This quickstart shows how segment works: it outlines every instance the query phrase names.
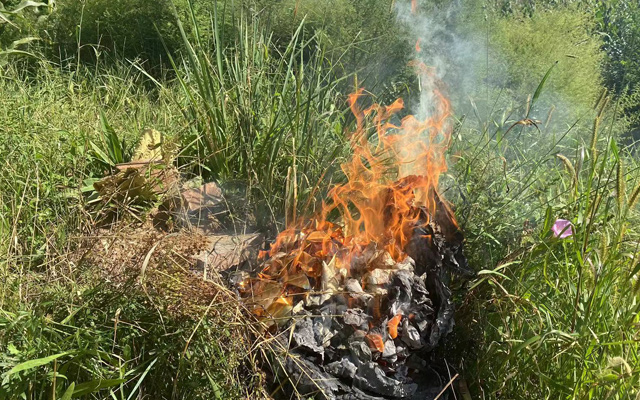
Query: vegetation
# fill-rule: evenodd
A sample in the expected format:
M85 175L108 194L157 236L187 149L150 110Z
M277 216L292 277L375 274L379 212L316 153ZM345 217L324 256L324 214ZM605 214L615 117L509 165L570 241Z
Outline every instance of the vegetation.
M456 336L463 343L470 337L483 339L468 345L475 350L460 362L475 379L468 382L487 397L522 398L634 398L638 392L637 360L637 312L638 232L634 229L638 216L636 206L640 190L637 161L617 145L612 128L613 121L605 117L608 107L601 102L593 131L572 127L562 133L523 127L504 132L515 122L511 122L478 140L478 146L456 166L463 172L458 177L462 207L458 209L468 240L467 253L482 270L463 306L465 321ZM553 234L552 228L557 218L572 221L572 236L562 239ZM503 175L488 173L502 169Z
M558 63L544 93L549 101L558 105L565 102L572 105L568 108L579 110L583 107L591 107L601 93L601 82L600 66L602 59L599 41L591 36L591 21L589 16L572 7L568 9L539 12L528 18L519 20L503 17L499 17L492 21L491 42L495 44L495 52L489 62L493 68L498 67L497 71L490 79L502 88L512 91L513 95L525 93L535 87L547 70L556 62ZM509 78L500 80L500 74Z
M42 399L47 398L266 398L250 324L233 298L214 277L215 292L209 293L170 256L179 244L140 247L136 256L113 260L90 257L85 238L103 235L82 187L105 174L104 131L122 148L133 148L145 127L163 132L178 148L175 165L184 176L213 180L245 199L241 214L254 215L258 228L273 233L297 216L310 214L331 184L341 178L339 164L347 149L343 138L354 122L344 99L356 85L363 85L381 102L405 95L409 109L414 109L418 82L407 73L415 42L411 28L396 21L394 0L333 0L329 13L312 1L165 2L128 0L79 2L58 0L44 3L9 1L0 3L0 343L0 398ZM442 47L421 43L427 53L441 55L448 75L456 122L442 191L453 204L466 237L466 254L480 275L460 292L456 331L448 341L457 370L475 398L534 399L636 399L640 394L638 334L640 166L633 138L638 125L638 48L640 41L637 1L497 1L459 5L446 1L420 2L423 14L448 16L432 40ZM560 239L552 230L557 218L571 221L572 235ZM117 280L106 270L117 263L136 269ZM145 211L124 220L124 231L145 218ZM156 266L145 276L139 264ZM196 289L205 301L192 303Z
M323 177L330 178L332 170L337 169L343 146L344 111L336 107L339 96L338 85L350 75L338 77L323 48L315 44L315 37L305 38L301 25L292 35L287 45L275 46L271 36L258 21L249 21L243 18L230 31L235 37L229 39L221 35L229 32L218 28L219 20L213 17L215 54L209 54L196 28L191 38L184 36L187 57L190 67L177 78L187 101L183 109L186 119L193 122L189 131L182 135L182 142L189 145L182 158L194 160L200 175L225 182L240 181L247 186L247 195L269 212L259 216L276 223L286 203L289 208L297 209L297 202L305 200L319 192ZM232 43L233 51L221 47L224 42ZM192 23L197 26L196 15L192 14ZM290 193L282 190L286 187L291 188ZM173 66L177 69L177 62L172 59Z

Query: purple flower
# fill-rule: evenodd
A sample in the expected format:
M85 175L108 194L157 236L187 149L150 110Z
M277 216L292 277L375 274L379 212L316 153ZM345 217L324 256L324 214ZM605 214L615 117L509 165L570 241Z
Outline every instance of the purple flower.
M572 226L571 222L567 220L563 219L557 219L552 227L554 237L558 237L562 239L573 235Z

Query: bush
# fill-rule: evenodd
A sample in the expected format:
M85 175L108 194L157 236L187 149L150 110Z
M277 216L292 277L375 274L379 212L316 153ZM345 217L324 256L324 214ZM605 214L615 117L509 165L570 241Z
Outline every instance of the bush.
M585 14L576 9L558 9L537 13L530 18L521 16L516 18L498 17L491 21L490 30L490 41L494 50L491 55L492 72L490 79L498 88L507 90L513 94L530 93L549 69L558 62L546 86L549 101L558 105L568 104L570 108L591 107L601 92L602 79L600 69L603 58L600 39L592 35L593 21Z
M54 52L65 58L73 59L79 55L81 61L94 61L104 52L118 58L137 59L146 60L152 67L160 65L166 60L166 52L162 42L164 41L170 53L175 53L180 47L180 38L175 22L175 14L170 0L92 0L86 1L62 0L57 3L57 9L51 16L46 30L49 35Z
M40 2L25 2L10 1L6 2L0 2L0 66L5 65L13 56L29 56L37 58L34 54L29 52L30 44L39 40L37 31L46 19L52 7Z

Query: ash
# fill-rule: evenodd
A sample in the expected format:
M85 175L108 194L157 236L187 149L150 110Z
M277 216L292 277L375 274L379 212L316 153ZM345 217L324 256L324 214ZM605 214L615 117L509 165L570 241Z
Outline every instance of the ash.
M442 365L432 351L443 344L443 338L454 328L454 306L448 284L452 277L472 277L462 250L463 239L448 209L438 199L437 210L432 219L423 208L414 210L419 216L401 259L394 259L383 244L374 242L363 245L350 244L337 226L309 227L290 233L264 263L256 276L241 280L237 287L244 301L266 325L274 340L284 349L274 373L288 377L292 394L305 398L357 400L390 399L435 399L450 379L440 373Z

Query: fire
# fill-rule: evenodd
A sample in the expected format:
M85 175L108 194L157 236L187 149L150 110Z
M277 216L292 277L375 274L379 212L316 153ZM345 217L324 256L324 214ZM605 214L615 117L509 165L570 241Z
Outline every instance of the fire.
M447 169L445 154L450 138L450 103L441 90L433 69L417 61L414 65L420 78L422 88L429 88L428 98L434 100L427 117L422 120L414 115L398 116L404 108L403 100L399 99L387 106L376 104L363 108L364 90L359 89L348 97L348 103L356 119L356 128L348 137L353 156L341 166L347 182L331 189L316 218L303 225L294 223L279 234L268 252L261 252L260 257L266 260L256 278L242 284L240 289L244 296L251 296L257 304L263 304L257 314L282 315L292 308L291 298L302 293L330 293L338 291L341 282L350 277L360 278L363 289L370 286L371 273L364 279L361 269L358 273L351 271L367 251L376 253L368 261L391 268L407 258L406 249L417 227L428 225L437 212L436 206L442 207L455 226L453 216L443 203L436 201L439 178ZM390 324L390 332L393 336L402 316L398 315ZM371 314L377 319L379 312L374 307ZM332 223L331 219L340 220L340 224Z
M404 250L419 219L418 207L426 209L428 215L435 215L436 207L435 199L440 175L447 170L445 155L450 135L448 120L450 113L450 103L438 88L433 88L433 97L437 102L431 117L421 120L413 115L404 116L398 126L389 121L404 108L403 100L399 99L387 107L375 103L365 109L360 108L358 102L364 92L361 88L349 96L349 105L356 118L356 130L348 137L354 156L340 167L347 178L346 183L332 188L316 220L302 228L294 225L279 234L269 253L271 257L279 252L288 250L289 245L300 239L313 244L318 248L316 256L330 256L335 249L335 243L350 244L354 252L371 242L379 243L391 254L394 260L401 261L405 256ZM432 71L423 65L417 65L419 70L431 86L437 84ZM338 212L343 221L342 228L328 222L334 211ZM298 245L300 252L295 261L305 266L305 251ZM371 119L374 129L369 129L367 123Z
M411 63L418 75L422 106L419 115L406 115L403 99L398 99L389 105L373 104L362 88L348 96L348 104L355 118L355 129L347 135L352 155L341 166L345 183L333 186L313 219L305 221L293 221L279 234L269 250L260 253L260 272L235 286L244 302L272 333L282 333L272 338L288 348L286 354L294 354L303 364L283 362L285 369L294 376L307 376L313 392L317 389L332 397L358 390L390 398L410 398L417 390L423 370L413 366L429 364L421 355L434 349L453 327L454 304L446 284L449 274L471 275L462 251L462 237L452 213L438 194L439 178L447 170L446 155L452 128L450 121L451 108L433 68L417 61ZM346 381L344 385L323 385L337 380ZM415 13L418 3L414 0L411 7ZM416 42L416 52L420 52L420 42Z
M425 87L432 87L432 96L436 102L431 117L421 120L413 115L403 117L399 126L390 121L405 106L401 98L389 106L373 105L365 109L359 107L358 101L363 95L363 90L358 90L349 97L349 104L357 122L357 128L349 137L353 155L351 159L342 165L342 170L347 178L347 182L332 189L329 194L330 200L323 205L320 221L326 221L333 210L339 210L347 233L354 237L355 242L361 245L371 242L381 243L398 262L404 257L403 251L418 220L415 207L424 207L431 216L435 213L435 196L440 175L447 170L445 155L451 129L448 120L450 113L450 103L436 86L437 82L432 70L418 63L418 70L423 80L430 83ZM369 130L367 124L368 119L372 121L375 129Z
M322 243L320 256L331 256L334 241L342 241L341 245L349 245L355 251L371 242L381 244L392 256L394 260L400 261L405 257L404 250L418 221L417 208L423 207L429 216L435 215L436 204L435 199L440 175L447 170L445 155L452 127L448 122L451 112L450 103L441 89L441 84L432 68L419 61L412 61L409 65L414 67L420 80L420 87L432 101L431 108L424 120L410 114L402 118L399 125L391 122L404 108L403 100L399 99L387 106L376 104L362 109L359 102L364 95L364 89L358 89L348 97L348 103L356 121L356 130L348 136L353 154L350 160L340 166L347 179L346 184L335 186L331 191L312 227L308 224L302 229L296 220L287 229L279 234L269 253L270 257L282 251L290 244L306 234L315 236L304 240L314 242L318 240ZM329 222L336 210L340 214L344 231ZM411 13L415 15L418 11L418 0L411 0ZM415 43L416 54L421 51L420 38ZM299 256L295 261L304 263ZM310 228L315 230L305 233Z
M278 314L292 310L291 297L306 293L307 298L312 293L329 294L337 292L346 280L356 278L364 289L380 284L366 281L373 275L354 270L366 252L372 256L366 260L390 269L407 259L407 247L417 229L428 226L440 206L454 227L456 223L446 205L441 202L437 193L440 176L447 170L445 155L449 142L452 127L449 120L451 113L450 104L433 69L418 61L409 64L414 67L419 78L422 101L427 98L430 103L420 118L414 115L402 116L405 101L398 99L389 105L374 104L364 107L368 99L363 89L358 89L348 97L348 104L356 120L355 130L348 135L352 156L341 166L346 182L331 188L316 217L308 222L292 221L288 227L278 235L268 252L261 252L260 258L265 260L257 277L244 282L239 289L244 298L251 297L260 310L260 314L277 303ZM395 335L402 315L397 315L388 327L391 335ZM414 0L411 12L416 13L418 3ZM372 314L376 320L380 313L374 308ZM419 40L416 44L416 52L420 52ZM266 312L273 315L273 309ZM373 270L381 267L368 267Z

